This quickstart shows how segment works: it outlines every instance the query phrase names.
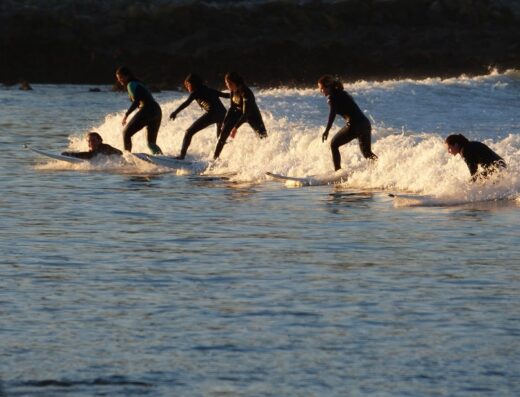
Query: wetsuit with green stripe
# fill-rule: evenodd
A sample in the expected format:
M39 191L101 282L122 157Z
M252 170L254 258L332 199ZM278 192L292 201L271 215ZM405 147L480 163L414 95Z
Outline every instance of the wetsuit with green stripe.
M156 142L158 133L162 118L162 112L159 104L155 101L150 92L143 83L137 80L130 80L127 85L128 94L132 103L126 113L126 116L130 115L135 109L140 108L133 117L126 125L123 131L124 145L125 150L131 151L132 147L132 136L146 126L147 132L147 143L149 148L153 154L163 154Z
M206 113L198 119L186 130L179 158L184 159L192 139L195 134L213 124L217 124L217 139L219 136L221 128L226 112L225 108L220 100L221 97L225 98L229 98L230 94L221 92L203 85L191 93L186 101L183 102L170 116L172 119L195 100L198 104Z
M256 103L253 92L246 86L242 86L235 92L231 93L231 105L225 116L217 145L215 150L214 157L216 159L218 158L233 128L239 128L243 123L247 122L260 138L266 138L267 134L265 126L259 109Z

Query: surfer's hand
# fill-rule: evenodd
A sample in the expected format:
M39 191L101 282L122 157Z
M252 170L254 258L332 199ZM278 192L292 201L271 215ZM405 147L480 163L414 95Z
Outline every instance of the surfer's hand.
M127 121L127 116L125 115L122 120L122 125L125 126Z
M328 136L328 132L324 132L322 136L322 142L325 142L327 140Z
M231 130L230 134L231 138L235 138L235 136L237 132L237 128L235 127Z
M174 121L176 117L176 113L174 112L172 112L169 117L169 119L173 121L173 119Z

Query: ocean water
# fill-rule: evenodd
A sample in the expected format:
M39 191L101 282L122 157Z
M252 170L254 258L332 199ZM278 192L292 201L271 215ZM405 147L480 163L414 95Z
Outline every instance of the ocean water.
M329 113L326 101L316 89L254 89L270 138L259 141L249 127L243 126L207 176L188 168L179 172L137 161L127 154L123 160L100 160L91 164L72 165L46 159L22 148L24 144L54 152L86 149L85 133L96 129L112 146L122 147L120 120L129 103L124 94L87 91L91 87L38 85L30 92L0 88L0 120L2 151L0 166L0 396L515 396L520 394L520 198L520 73L514 70L477 77L373 82L363 81L345 85L373 123L373 149L380 159L373 164L362 159L356 141L342 148L342 165L350 174L344 183L296 188L266 177L267 171L296 176L331 174L330 147L320 139ZM500 177L485 184L472 184L464 161L447 153L442 140L454 132L486 143L505 159L509 167ZM186 97L186 93L162 92L155 95L165 114L157 143L169 154L178 154L185 129L202 113L194 103L173 122L166 118ZM209 166L215 143L214 127L196 134L187 157ZM428 196L426 200L395 202L388 193ZM143 132L134 137L134 151L147 151ZM330 136L343 125L338 118Z

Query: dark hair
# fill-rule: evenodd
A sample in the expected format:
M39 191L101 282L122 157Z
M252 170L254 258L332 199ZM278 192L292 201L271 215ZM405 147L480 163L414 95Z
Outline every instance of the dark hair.
M204 83L202 79L199 75L192 73L191 73L185 78L184 83L187 84L185 83L190 83L194 89L197 89L201 87Z
M119 74L126 77L130 80L136 80L136 78L132 71L127 67L125 66L121 66L116 70L116 74Z
M232 82L239 88L245 85L243 78L237 73L235 72L227 72L224 79Z
M98 139L99 139L100 142L103 142L103 140L100 134L96 132L92 131L94 132L89 132L87 136L90 137L94 137Z
M318 83L323 86L329 88L329 89L342 90L344 89L343 85L339 79L336 79L330 75L323 75L323 76L319 78Z
M450 135L445 139L445 143L450 146L456 144L460 147L465 146L469 141L466 137L461 134L452 134L454 135Z

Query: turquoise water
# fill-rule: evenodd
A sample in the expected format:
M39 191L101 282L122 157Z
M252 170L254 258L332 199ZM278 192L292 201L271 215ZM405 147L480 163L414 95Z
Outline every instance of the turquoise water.
M0 89L1 164L0 287L0 396L172 396L512 396L520 394L520 291L520 255L518 177L520 83L515 72L470 79L382 82L361 82L348 87L374 123L374 150L381 158L375 166L366 165L354 143L342 150L344 168L353 170L349 181L340 185L291 188L263 176L268 170L295 175L326 172L332 166L327 146L318 139L327 117L327 102L314 90L256 90L270 135L268 144L258 143L245 126L224 152L216 170L236 174L229 179L169 172L142 164L99 164L82 167L59 164L21 149L23 143L55 152L84 148L83 133L95 128L113 145L121 148L119 120L128 103L125 96L108 92L90 93L84 86L35 86L34 92ZM508 173L492 186L473 186L462 159L449 157L441 143L444 135L460 132L486 142L508 161ZM179 150L183 131L199 113L193 105L173 123L164 120L159 144L172 155ZM395 207L388 193L408 192L434 195L442 205ZM216 139L212 128L195 136L189 157L208 162ZM183 93L165 92L156 95L166 115L186 97ZM145 151L144 137L137 135L136 148ZM459 205L449 205L454 196Z

